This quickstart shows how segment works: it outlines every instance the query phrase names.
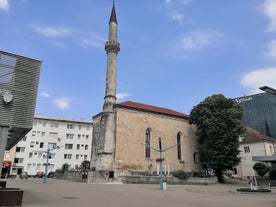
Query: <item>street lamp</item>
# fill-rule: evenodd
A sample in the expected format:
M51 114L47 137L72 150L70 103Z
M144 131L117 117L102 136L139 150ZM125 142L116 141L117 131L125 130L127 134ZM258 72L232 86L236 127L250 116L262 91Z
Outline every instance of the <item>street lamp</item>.
M47 181L48 167L49 163L49 159L51 154L50 152L53 150L57 150L55 149L59 150L60 148L60 146L54 146L54 147L50 149L49 147L47 150L48 151L34 151L37 152L41 152L46 153L46 158L45 169L43 182L45 185Z
M158 140L159 144L159 149L157 149L149 145L145 144L145 147L149 148L160 153L160 158L156 160L158 160L160 165L159 169L160 183L160 190L163 190L163 175L162 162L164 159L162 157L162 153L173 148L177 146L179 144L173 145L164 149L162 149L162 140L160 136Z
M268 86L263 86L259 88L259 89L271 94L276 95L276 89L272 88Z
M53 150L57 150L55 149L59 150L60 148L60 146L56 146L56 147L51 148L53 149L48 148L46 152L46 157L47 155L46 160L45 168L44 179L44 184L46 184L47 180L48 168L49 162L50 152Z

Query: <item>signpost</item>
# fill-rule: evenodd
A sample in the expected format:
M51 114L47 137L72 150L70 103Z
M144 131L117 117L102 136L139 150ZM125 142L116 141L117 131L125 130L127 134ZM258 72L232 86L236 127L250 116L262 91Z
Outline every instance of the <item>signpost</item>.
M160 158L155 161L159 161L160 165L159 169L160 183L160 190L163 190L163 174L162 163L164 160L164 158L162 158L162 153L177 146L179 144L173 145L164 149L162 149L162 140L160 136L159 139L159 149L157 149L149 145L145 144L146 147L151 149L160 153Z

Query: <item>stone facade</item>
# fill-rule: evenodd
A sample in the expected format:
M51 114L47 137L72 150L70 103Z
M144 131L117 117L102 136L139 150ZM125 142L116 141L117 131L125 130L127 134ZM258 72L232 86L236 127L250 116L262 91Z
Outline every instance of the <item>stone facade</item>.
M195 127L190 125L189 124L187 119L173 116L142 111L132 109L120 108L116 107L116 146L115 165L117 171L137 170L153 172L157 171L160 162L156 162L160 155L160 153L151 149L150 158L145 158L145 135L148 128L151 130L151 146L158 149L158 138L161 137L163 149L177 144L177 134L181 133L181 159L178 159L178 153L177 146L163 153L164 163L163 161L164 170L171 171L182 169L190 172L200 170L194 159L194 154L196 151L196 144Z

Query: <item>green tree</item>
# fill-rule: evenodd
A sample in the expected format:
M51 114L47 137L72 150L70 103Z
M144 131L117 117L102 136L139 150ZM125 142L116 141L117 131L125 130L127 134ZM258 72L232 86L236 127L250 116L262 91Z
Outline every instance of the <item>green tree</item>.
M241 125L240 121L242 117L242 107L237 102L232 99L225 98L221 93L217 95L209 96L192 109L190 116L190 124L194 124L197 126L198 146L199 160L205 169L211 167L218 178L219 182L223 182L223 172L228 169L232 169L240 162L239 153L239 135L245 134L245 128Z
M67 163L65 163L63 164L61 169L62 173L63 174L69 170L69 164Z
M83 169L87 170L88 169L90 168L90 162L87 160L83 160L85 161L82 161L81 165Z
M253 169L256 171L258 175L262 177L266 175L271 169L271 167L264 163L260 162L256 162L253 166Z

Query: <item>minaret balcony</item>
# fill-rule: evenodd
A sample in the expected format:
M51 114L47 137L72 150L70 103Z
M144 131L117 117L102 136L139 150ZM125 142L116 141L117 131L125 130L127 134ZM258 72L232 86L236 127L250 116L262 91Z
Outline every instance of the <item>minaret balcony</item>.
M117 54L120 50L120 44L116 41L108 41L107 43L106 41L105 48L105 49L107 53L111 53L112 52Z

